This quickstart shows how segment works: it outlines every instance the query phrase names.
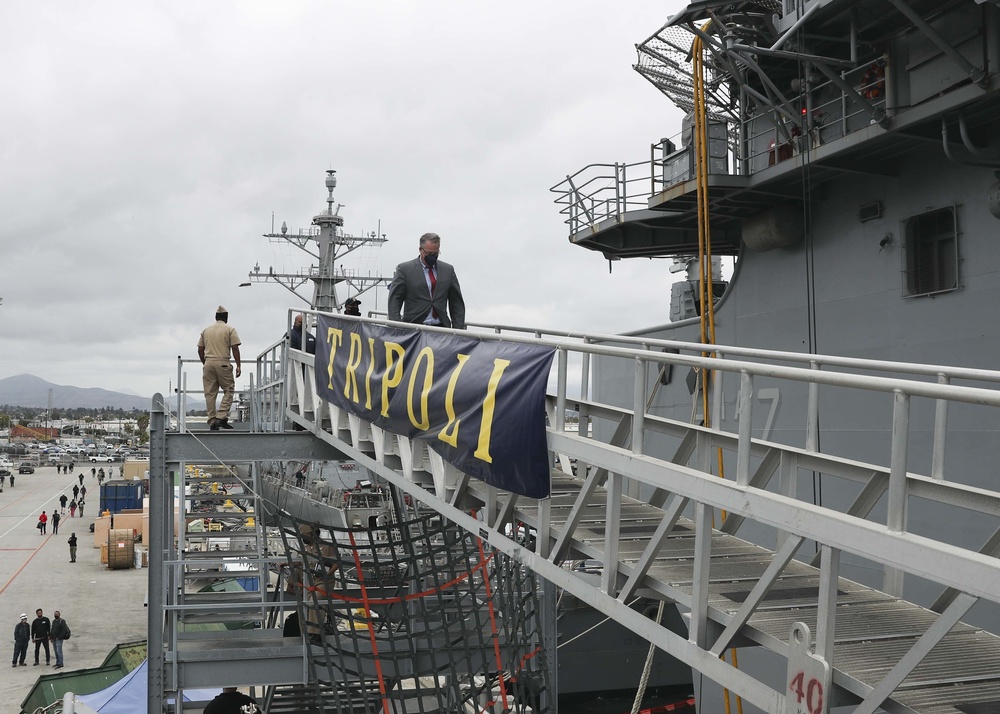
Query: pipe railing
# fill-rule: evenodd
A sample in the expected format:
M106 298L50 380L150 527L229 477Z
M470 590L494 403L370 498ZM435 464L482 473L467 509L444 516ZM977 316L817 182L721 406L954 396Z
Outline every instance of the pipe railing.
M770 647L768 636L745 626L789 562L809 543L816 543L818 571L816 652L831 662L842 554L849 553L883 568L882 590L898 596L906 574L944 588L933 607L943 614L912 654L900 661L876 688L834 674L834 683L876 707L932 645L980 599L1000 602L1000 571L990 545L1000 532L1000 490L969 485L944 470L943 447L951 428L940 415L955 407L986 410L978 423L992 423L1000 403L1000 372L720 346L640 337L551 331L503 325L475 325L467 332L343 316L356 320L477 339L550 345L556 352L550 385L548 442L555 464L576 462L578 478L584 481L569 518L554 523L549 499L536 501L499 493L465 476L455 490L485 503L477 519L460 508L450 492L436 494L422 475L396 472L371 456L368 427L345 429L335 406L312 402L314 416L292 408L289 389L277 385L284 398L280 416L304 421L311 432L473 533L488 533L491 545L518 558L541 575L647 635L654 643L768 710L777 710L780 694L720 661L718 655L737 633ZM728 512L722 531L732 534L745 520L776 534L774 561L737 612L720 612L708 599L709 558L713 555L714 514ZM833 394L861 395L866 417L886 433L887 462L872 463L821 452L819 436L831 431L830 419L819 420L824 404L844 408ZM648 394L662 367L694 368L717 376L708 382L716 410L737 408L726 420L714 419L710 428L659 415L660 404ZM691 513L694 554L693 582L687 588L655 577L657 555L679 516ZM690 611L692 640L638 622L621 606L640 589L655 592ZM918 501L970 513L987 545L952 542L950 528L917 533L908 518L911 505ZM623 491L631 482L647 502L662 510L662 519L639 558L619 559L620 545L637 538L623 527ZM762 438L758 401L774 383L800 385L783 398L784 410L796 399L807 417L781 436L792 444ZM313 355L272 345L260 358L278 383L300 369L296 379L316 400ZM796 476L811 472L853 484L860 492L853 504L819 505L796 493ZM599 599L562 566L567 558L590 558L603 562ZM575 538L576 515L602 501L606 518L604 539ZM914 470L911 449L918 437L935 444L930 477ZM538 531L530 553L507 527L517 520ZM582 427L576 435L564 430L566 408L579 407ZM593 374L614 380L615 388L593 392ZM723 480L711 472L720 452L730 477ZM583 428L585 421L618 427L611 443L604 428ZM873 506L881 500L885 510L875 517ZM722 625L721 633L709 627L709 619ZM737 390L723 401L726 385ZM573 394L575 376L580 378L579 394ZM596 485L606 490L595 503ZM954 380L990 386L956 385Z

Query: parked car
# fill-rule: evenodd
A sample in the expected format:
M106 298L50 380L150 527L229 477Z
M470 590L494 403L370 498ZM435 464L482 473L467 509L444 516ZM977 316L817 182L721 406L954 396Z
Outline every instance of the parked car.
M30 462L21 462L18 469L18 474L30 474L35 472L35 466Z
M88 458L90 462L105 462L109 463L113 462L113 457L106 455L92 455Z

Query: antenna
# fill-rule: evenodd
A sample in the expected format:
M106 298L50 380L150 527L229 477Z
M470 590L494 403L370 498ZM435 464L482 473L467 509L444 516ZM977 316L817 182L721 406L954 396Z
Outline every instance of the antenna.
M290 243L310 256L309 267L296 273L278 273L272 268L265 273L261 272L258 261L248 276L250 282L277 282L314 309L326 311L340 311L343 307L337 295L337 283L346 283L346 292L356 298L365 292L380 285L388 285L390 278L379 276L360 276L357 270L345 267L342 261L347 255L363 246L387 242L385 234L381 234L381 220L378 224L378 231L353 235L343 232L344 219L339 210L347 206L334 200L334 190L337 186L336 170L328 169L324 184L328 192L325 209L312 218L312 227L290 234L284 221L279 233L275 233L273 211L271 233L264 235L271 240ZM312 299L303 294L302 288L308 281L313 283Z

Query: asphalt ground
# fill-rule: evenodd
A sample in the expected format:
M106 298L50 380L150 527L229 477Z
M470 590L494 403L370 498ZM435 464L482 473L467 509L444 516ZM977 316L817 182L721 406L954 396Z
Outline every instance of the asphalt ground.
M57 474L55 466L39 467L34 474L15 475L16 482L13 488L7 482L0 496L0 624L6 634L0 639L7 647L4 658L0 659L0 712L16 712L41 674L100 666L115 644L145 639L147 626L146 595L147 569L108 570L100 561L100 549L95 547L90 527L99 509L99 487L90 470L94 464L79 464L73 474ZM29 625L39 607L50 620L55 610L59 610L72 631L72 638L64 642L64 670L55 670L54 652L49 666L45 666L44 649L40 652L40 666L34 666L34 645L30 644L25 666L11 667L9 663L13 652L13 631L21 613L29 614ZM49 514L59 507L58 497L64 492L72 499L72 485L79 484L78 473L85 472L85 484L88 490L85 517L70 518L68 512L60 524L58 535L52 533L51 520L45 536L39 534L36 524L43 509ZM76 532L79 542L77 563L70 563L67 540L72 532Z

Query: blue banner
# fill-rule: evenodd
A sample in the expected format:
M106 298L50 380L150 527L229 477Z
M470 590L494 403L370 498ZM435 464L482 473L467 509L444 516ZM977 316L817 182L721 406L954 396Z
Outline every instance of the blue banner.
M390 432L428 441L431 448L461 471L504 490L538 499L551 494L544 411L545 387L555 349L549 347L498 342L384 326L326 316L318 316L315 369L318 393L325 399Z

